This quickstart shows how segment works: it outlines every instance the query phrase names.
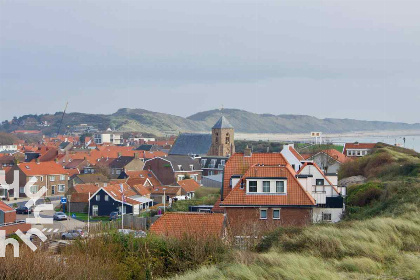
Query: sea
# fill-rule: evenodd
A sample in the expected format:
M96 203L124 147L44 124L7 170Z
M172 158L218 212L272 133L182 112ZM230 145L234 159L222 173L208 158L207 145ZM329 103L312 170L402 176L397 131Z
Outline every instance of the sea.
M394 136L378 136L344 137L327 137L323 138L323 141L330 142L334 144L340 145L344 145L344 143L352 143L356 142L363 143L374 143L381 142L392 145L396 145L410 149L420 152L420 135L411 135L407 136L403 135L397 135L399 136L392 135Z

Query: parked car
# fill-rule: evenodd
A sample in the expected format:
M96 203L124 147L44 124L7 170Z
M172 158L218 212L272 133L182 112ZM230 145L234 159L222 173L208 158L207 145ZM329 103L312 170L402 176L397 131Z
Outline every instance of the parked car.
M75 229L77 230L70 230L66 232L62 233L61 238L61 239L66 240L71 240L79 238L81 238L85 237L85 236L84 232L80 229Z
M117 212L111 212L110 215L109 221L110 219L110 221L118 219L119 215L119 213Z
M18 207L16 210L16 214L30 214L32 213L32 209L29 208L25 206L20 206L22 207Z
M53 217L53 219L58 221L63 220L67 220L68 218L66 214L62 212L56 212Z

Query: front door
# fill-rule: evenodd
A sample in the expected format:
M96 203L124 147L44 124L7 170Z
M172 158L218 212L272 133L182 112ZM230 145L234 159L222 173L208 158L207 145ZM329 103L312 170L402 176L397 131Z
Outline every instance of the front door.
M92 216L98 216L98 205L93 205L92 208Z
M51 194L54 195L55 193L55 185L52 185L51 190Z

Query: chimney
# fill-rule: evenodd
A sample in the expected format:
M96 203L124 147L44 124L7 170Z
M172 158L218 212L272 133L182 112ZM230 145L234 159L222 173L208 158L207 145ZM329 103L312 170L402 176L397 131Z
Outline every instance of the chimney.
M39 164L39 158L36 158L36 163Z
M134 158L137 159L138 159L138 153L134 153Z
M252 152L250 148L247 146L244 150L244 157L251 157L252 156Z
M122 153L121 155L121 152L118 152L118 157L121 157Z

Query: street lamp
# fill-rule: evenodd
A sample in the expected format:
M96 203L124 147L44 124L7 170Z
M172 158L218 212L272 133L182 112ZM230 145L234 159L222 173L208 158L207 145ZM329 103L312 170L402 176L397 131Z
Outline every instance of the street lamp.
M164 194L164 198L163 196L164 202L164 214L166 211L166 188L163 188Z

